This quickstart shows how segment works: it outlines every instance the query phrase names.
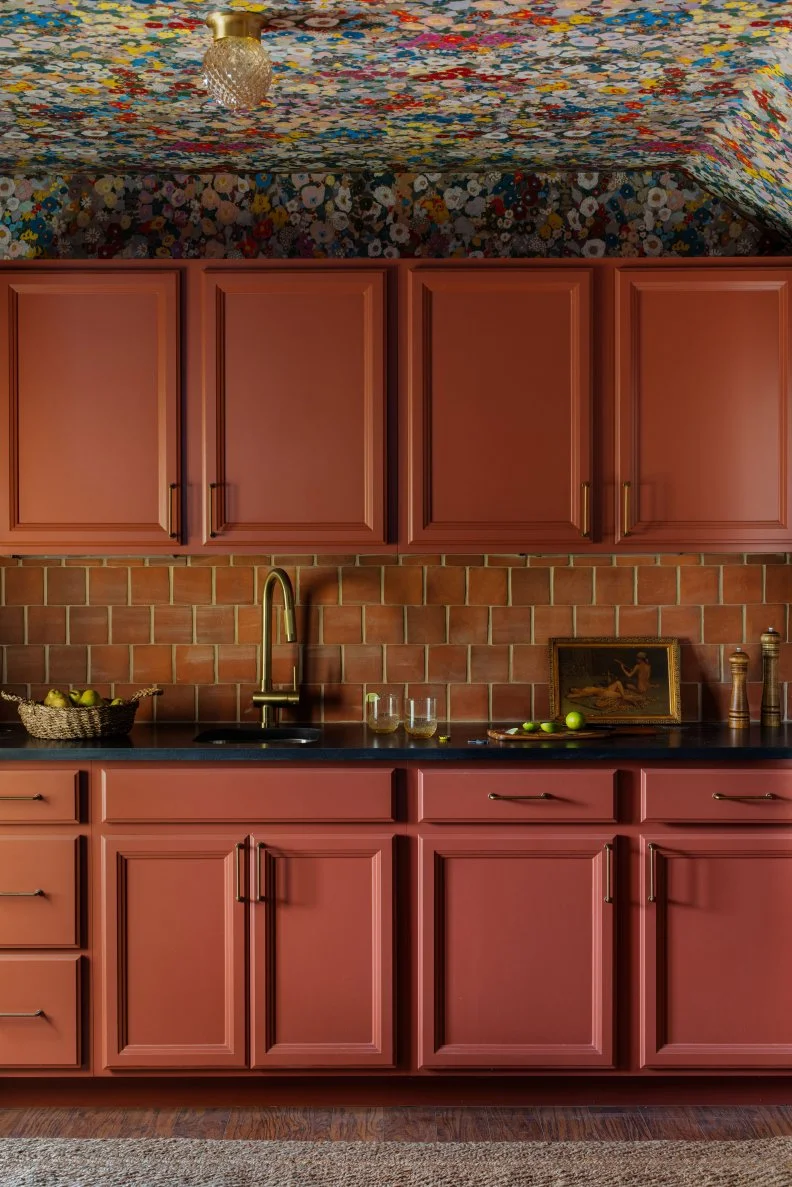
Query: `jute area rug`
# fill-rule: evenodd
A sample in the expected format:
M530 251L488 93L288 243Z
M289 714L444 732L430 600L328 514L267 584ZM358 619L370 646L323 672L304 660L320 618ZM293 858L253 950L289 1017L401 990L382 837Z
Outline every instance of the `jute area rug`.
M184 1139L7 1139L0 1141L0 1184L4 1187L584 1187L792 1187L792 1139L776 1138L746 1141L702 1141L449 1143L229 1141Z

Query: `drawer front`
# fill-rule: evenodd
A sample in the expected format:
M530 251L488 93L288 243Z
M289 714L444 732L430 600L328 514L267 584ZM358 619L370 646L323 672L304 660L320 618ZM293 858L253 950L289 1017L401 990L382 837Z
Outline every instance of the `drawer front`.
M615 820L615 769L574 770L555 767L538 770L464 769L423 770L419 772L419 820L429 822L483 823L526 822L611 822Z
M79 956L64 956L0 955L0 1066L17 1068L50 1067L78 1067L80 1063L80 976L81 962Z
M706 768L642 770L641 775L641 821L648 822L792 823L792 765L789 770L765 770L754 768Z
M215 766L188 769L174 765L168 768L109 768L101 771L102 820L113 823L162 822L186 823L281 822L387 822L393 818L392 770L332 767L248 769Z
M80 773L76 770L30 770L0 770L0 824L11 823L72 823L78 821L79 787Z
M0 837L0 947L26 948L75 946L79 943L77 903L77 891L79 871L77 837Z

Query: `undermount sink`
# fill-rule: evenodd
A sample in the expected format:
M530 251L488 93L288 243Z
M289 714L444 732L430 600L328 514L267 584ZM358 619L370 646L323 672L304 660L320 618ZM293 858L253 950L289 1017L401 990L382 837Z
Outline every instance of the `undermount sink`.
M287 726L267 728L245 725L235 726L220 726L202 731L193 738L194 742L215 745L235 745L290 746L307 745L317 742L321 736L321 730L315 727Z

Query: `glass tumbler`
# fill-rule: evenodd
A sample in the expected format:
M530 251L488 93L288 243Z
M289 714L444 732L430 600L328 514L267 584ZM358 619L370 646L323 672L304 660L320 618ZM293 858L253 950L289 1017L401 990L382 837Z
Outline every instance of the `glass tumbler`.
M400 697L395 693L371 693L366 696L365 706L367 727L376 733L390 733L395 732L401 722Z
M408 697L405 704L405 730L411 736L418 738L430 738L435 734L437 727L437 715L436 698L431 696Z

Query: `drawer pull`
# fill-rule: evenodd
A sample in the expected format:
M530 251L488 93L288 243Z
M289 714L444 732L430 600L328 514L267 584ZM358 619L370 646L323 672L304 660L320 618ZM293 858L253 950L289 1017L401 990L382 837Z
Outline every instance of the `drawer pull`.
M27 796L11 795L6 795L0 796L0 801L5 802L30 802L43 800L44 796L40 793L35 793L37 794Z
M23 892L15 891L0 891L0 897L30 897L43 896L45 892L41 889L34 889L36 890Z
M254 902L262 902L262 897L261 891L262 885L261 856L265 848L265 843L259 842L256 846L255 875Z
M712 798L717 801L750 802L759 802L777 799L774 793L767 793L760 795L728 795L716 792L712 794Z
M546 800L555 798L549 793L545 792L535 795L505 795L491 792L487 797L491 800L518 802L527 801Z
M582 509L581 514L581 526L580 533L583 538L590 538L591 534L590 525L590 492L591 484L589 481L581 482Z
M240 903L244 902L244 897L242 893L241 860L245 847L244 842L239 842L234 845L235 853L235 898L236 902Z
M0 1012L0 1018L35 1018L44 1016L44 1012L41 1008L32 1012Z
M649 869L649 885L648 902L653 903L657 901L656 888L656 853L658 846L654 843L648 843Z
M612 893L612 865L613 845L609 843L604 844L605 864L605 889L604 902L609 905L614 901Z

